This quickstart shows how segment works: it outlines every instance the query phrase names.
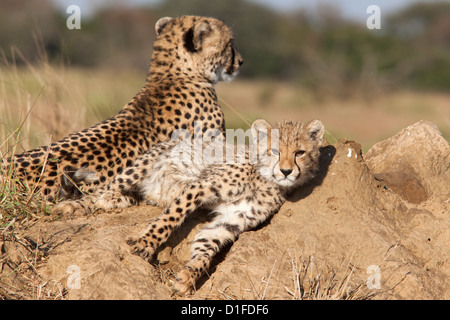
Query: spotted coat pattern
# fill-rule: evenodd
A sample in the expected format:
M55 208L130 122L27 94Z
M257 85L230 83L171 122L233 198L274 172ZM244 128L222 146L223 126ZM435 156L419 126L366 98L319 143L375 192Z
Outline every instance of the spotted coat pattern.
M200 130L213 132L215 130L224 131L224 117L217 100L214 84L221 80L230 81L236 74L243 61L241 56L234 46L232 32L223 22L213 18L190 16L183 16L178 18L162 18L156 24L155 28L157 33L149 72L145 84L138 94L115 116L80 132L74 133L53 144L28 151L14 156L5 164L5 168L13 163L18 178L26 182L31 189L36 188L42 190L45 197L50 201L54 201L61 197L69 198L80 193L79 191L92 192L99 186L110 183L116 175L121 173L153 145L159 142L169 140L174 130L185 129L192 133L195 121L201 122ZM80 168L96 173L98 178L93 182L82 175L76 175Z

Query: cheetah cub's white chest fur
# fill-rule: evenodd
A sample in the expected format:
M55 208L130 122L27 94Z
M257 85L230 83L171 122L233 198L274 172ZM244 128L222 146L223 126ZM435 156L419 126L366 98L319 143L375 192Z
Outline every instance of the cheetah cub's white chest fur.
M141 202L156 204L164 208L162 214L138 237L129 238L127 242L131 247L132 252L150 261L158 247L165 242L173 231L194 211L200 207L209 208L214 214L214 218L198 232L191 246L191 259L178 274L175 285L176 291L181 294L189 293L195 287L195 283L208 268L212 259L224 245L235 241L240 233L256 227L277 212L285 201L286 195L295 188L310 180L318 170L320 153L324 130L323 124L318 119L305 123L289 121L279 122L273 127L264 120L257 120L252 124L253 145L242 153L235 153L234 146L222 145L224 156L230 153L234 155L235 163L219 162L203 157L201 161L186 162L178 153L188 143L171 141L158 144L136 161L135 165L116 177L112 184L78 200L62 202L54 208L54 212L63 213L81 212L85 214L101 209L110 209L129 206Z

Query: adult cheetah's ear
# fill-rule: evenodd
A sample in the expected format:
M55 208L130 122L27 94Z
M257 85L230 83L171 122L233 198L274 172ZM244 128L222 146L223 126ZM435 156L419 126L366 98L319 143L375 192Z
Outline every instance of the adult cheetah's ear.
M308 122L305 126L308 131L310 134L311 139L316 142L321 144L323 140L324 130L324 126L322 122L318 120L313 120Z
M203 40L212 30L210 24L206 21L200 21L197 23L185 33L184 38L184 45L186 49L190 52L196 52L201 50Z
M157 35L161 35L160 34L164 28L173 18L169 17L163 17L158 20L155 25L155 30Z

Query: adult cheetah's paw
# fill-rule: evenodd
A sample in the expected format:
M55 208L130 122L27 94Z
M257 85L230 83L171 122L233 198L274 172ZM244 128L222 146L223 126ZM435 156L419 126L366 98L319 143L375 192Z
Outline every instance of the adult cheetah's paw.
M192 293L194 285L194 281L189 270L185 268L179 272L178 273L176 277L176 281L174 285L175 292L179 295L182 296Z
M52 207L51 213L55 215L69 216L80 215L84 215L90 213L88 212L87 212L86 208L76 201L64 201Z
M96 207L100 208L106 211L110 211L114 209L121 209L129 207L137 204L136 200L130 197L125 196L121 193L116 191L108 191L103 194L97 199L95 203Z
M142 238L129 237L126 241L127 244L131 247L130 249L132 254L138 255L142 257L145 260L149 262L152 260L155 250L148 245Z

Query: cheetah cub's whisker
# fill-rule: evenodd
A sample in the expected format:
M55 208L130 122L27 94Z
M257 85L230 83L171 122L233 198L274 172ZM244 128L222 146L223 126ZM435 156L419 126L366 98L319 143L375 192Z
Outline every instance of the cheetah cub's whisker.
M211 222L201 229L195 237L191 247L191 259L177 275L174 288L181 295L191 292L196 282L208 269L212 259L224 245L234 242L242 232L256 227L278 211L291 191L314 177L319 167L320 149L322 145L324 130L323 124L318 119L305 123L290 121L282 121L273 126L263 120L256 120L252 125L253 144L245 150L245 161L213 163L206 161L187 164L172 156L172 151L179 142L173 141L158 144L138 159L135 165L116 177L113 183L93 194L76 201L63 202L56 207L54 211L90 213L100 208L109 209L128 206L138 202L156 203L164 208L162 214L145 229L140 236L127 239L127 244L131 246L131 251L148 261L152 259L156 250L187 217L199 207L207 208L215 214ZM224 150L236 150L234 145L224 145ZM256 155L258 161L253 161Z

